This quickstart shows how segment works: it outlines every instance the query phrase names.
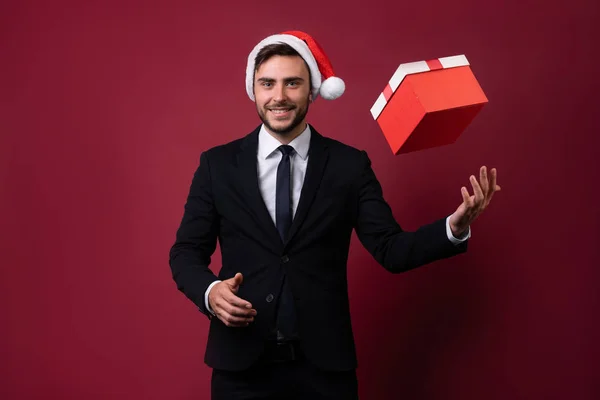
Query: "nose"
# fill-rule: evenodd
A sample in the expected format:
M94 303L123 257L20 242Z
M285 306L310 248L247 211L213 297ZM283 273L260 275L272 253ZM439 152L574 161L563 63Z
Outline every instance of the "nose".
M285 85L277 85L274 89L273 96L273 100L277 102L281 102L285 101L286 97L285 89Z

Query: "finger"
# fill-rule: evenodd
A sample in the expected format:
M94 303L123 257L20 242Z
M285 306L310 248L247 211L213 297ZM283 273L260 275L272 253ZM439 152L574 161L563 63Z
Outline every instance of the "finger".
M215 307L213 309L215 313L224 322L229 321L230 317L238 318L247 322L252 322L257 313L255 309L249 309L235 306L230 304L222 298L221 298L215 303Z
M236 273L236 275L232 278L228 280L227 279L227 283L231 289L236 294L239 288L239 287L243 281L243 275L240 273Z
M222 303L220 307L219 306L219 311L225 314L241 318L250 319L256 316L257 312L253 309L248 309L231 305L227 303Z
M235 284L238 286L242 284L243 280L243 276L242 274L238 272L234 277L233 279Z
M227 310L227 314L250 321L254 320L253 319L256 315L256 310L253 309L249 310L242 308L229 306L229 307L223 309Z
M487 170L486 166L482 166L480 169L480 178L481 186L484 197L488 197L490 189L490 184L488 180L488 177Z
M223 300L227 303L233 306L246 309L251 309L253 305L249 302L241 298L230 292L225 292L223 295Z
M496 185L497 177L497 172L496 168L492 168L490 171L491 178L490 178L492 187L493 186Z
M461 192L463 200L463 201L467 207L471 207L471 203L470 196L465 186L461 187Z
M502 190L500 186L496 184L497 178L497 170L493 167L490 172L491 176L490 183L492 189L487 201L488 204L490 202L492 197L493 197L494 192Z
M255 309L237 306L224 301L220 304L220 308L225 312L229 314L234 316L247 318L255 316L258 313Z
M244 327L248 326L252 321L253 323L253 319L242 318L225 313L220 313L222 314L217 314L219 318L226 326L231 327Z
M235 276L225 281L231 286L240 286L243 281L243 275L239 272L235 274Z
M235 274L234 277L230 278L226 280L224 280L230 284L237 284L239 280L240 284L242 279L243 281L243 275L239 272Z
M483 193L481 187L477 181L478 180L474 177L476 176L471 175L470 179L473 189L475 198L474 199L474 205L479 207L482 203L484 198Z

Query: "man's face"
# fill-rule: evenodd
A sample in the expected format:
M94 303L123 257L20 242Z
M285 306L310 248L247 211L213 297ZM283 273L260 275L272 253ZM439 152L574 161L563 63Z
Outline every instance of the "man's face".
M274 56L261 64L254 77L254 92L257 111L262 121L271 132L282 135L295 134L298 129L304 129L305 118L308 111L311 90L308 69L303 59L298 56Z

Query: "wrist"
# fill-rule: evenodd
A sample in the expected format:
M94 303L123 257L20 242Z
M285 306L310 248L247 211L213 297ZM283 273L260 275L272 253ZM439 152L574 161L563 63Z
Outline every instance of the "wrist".
M450 223L449 224L452 235L457 238L463 238L468 232L468 227L459 227L454 224Z

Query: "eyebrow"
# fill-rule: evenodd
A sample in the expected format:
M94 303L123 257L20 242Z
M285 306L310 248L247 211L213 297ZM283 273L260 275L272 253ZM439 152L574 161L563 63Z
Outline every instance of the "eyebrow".
M283 79L284 83L286 83L294 81L304 81L304 79L300 77L296 76L294 77L288 77ZM271 83L276 81L275 79L267 77L264 77L257 79L257 81L262 82Z

